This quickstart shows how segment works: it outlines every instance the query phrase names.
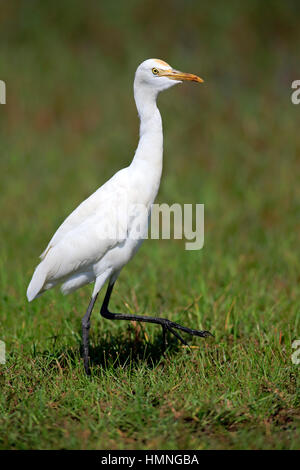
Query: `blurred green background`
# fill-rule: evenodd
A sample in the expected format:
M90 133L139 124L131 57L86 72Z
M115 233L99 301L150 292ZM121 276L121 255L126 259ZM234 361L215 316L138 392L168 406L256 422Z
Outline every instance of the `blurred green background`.
M177 68L197 73L206 80L203 86L180 86L158 98L165 128L165 150L164 173L159 201L204 202L206 206L206 242L217 235L222 238L222 251L225 257L230 239L237 231L245 255L253 243L253 235L259 235L261 244L271 237L280 251L285 239L296 234L296 215L299 208L299 136L297 132L299 108L291 103L291 82L298 78L299 24L300 3L279 1L217 2L167 1L89 2L84 6L81 1L44 2L28 1L1 2L0 29L0 73L7 86L7 104L0 107L1 171L1 213L5 252L26 267L32 266L32 259L47 242L51 233L75 205L100 185L118 169L130 162L137 144L138 122L132 91L134 72L139 63L149 57L163 58ZM26 257L19 241L26 237Z
M271 345L270 358L274 337L284 349L277 353L283 374L279 385L274 378L274 389L290 386L284 407L293 410L299 399L295 386L298 369L290 363L291 341L299 336L299 244L300 158L299 107L291 103L291 81L300 79L299 64L300 33L299 28L300 3L296 1L158 1L14 1L0 1L0 79L7 83L7 105L0 105L1 257L1 307L0 338L5 339L11 356L11 368L22 371L25 362L33 364L24 376L36 368L35 351L47 348L46 336L64 330L66 320L72 324L72 330L80 332L80 320L89 297L89 287L65 299L55 290L29 305L25 298L26 288L38 259L56 228L77 205L132 159L138 138L138 120L132 89L135 68L148 57L161 58L180 70L198 74L205 79L204 85L183 84L158 97L164 125L164 171L158 202L205 203L205 246L201 252L184 252L184 241L147 241L137 256L121 275L114 301L120 310L133 304L132 311L152 313L158 310L173 319L185 323L181 307L192 303L190 326L193 319L216 334L217 343L231 350L236 341L246 344L251 336L263 331ZM36 437L26 420L14 422L7 410L3 447L48 447L39 435L39 418L36 424ZM244 447L250 447L247 438L232 437L224 441L216 437L203 444L200 437L182 441L171 438L161 430L162 439L156 445L191 446ZM290 447L291 437L270 438L269 431L263 431L255 447ZM118 447L155 447L156 443L142 442L130 443L122 434L110 440ZM48 446L59 447L62 439L49 431ZM275 392L260 415L262 423L277 397ZM112 328L95 319L94 328L108 333ZM70 441L66 438L64 447L81 446L82 439ZM218 385L212 383L208 403L218 392ZM258 388L252 397L254 404L264 391ZM124 325L113 325L113 332L127 331ZM242 405L231 398L232 406L241 409ZM25 384L19 397L29 392ZM60 346L71 345L68 337ZM294 448L299 444L299 434L295 437ZM17 349L21 362L13 358ZM105 446L93 440L91 446ZM260 350L252 365L262 356ZM37 342L33 353L31 344Z

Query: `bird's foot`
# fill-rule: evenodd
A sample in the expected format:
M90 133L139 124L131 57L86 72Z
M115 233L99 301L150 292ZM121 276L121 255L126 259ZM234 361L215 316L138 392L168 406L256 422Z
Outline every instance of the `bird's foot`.
M166 346L166 332L168 331L171 333L185 345L188 346L187 342L182 338L178 332L178 330L189 334L193 336L206 337L213 336L209 331L203 330L204 331L188 328L164 318L155 317L151 317L136 315L132 315L113 313L108 310L106 305L102 307L100 312L103 317L107 319L114 320L123 320L143 322L148 323L157 324L161 325L163 332L163 339L164 349Z
M196 330L188 328L171 321L167 319L160 318L158 319L157 319L162 326L163 332L163 340L164 350L166 347L166 332L168 331L171 333L186 346L190 346L188 344L181 336L176 330L180 330L185 332L193 336L197 336L204 337L213 336L209 331L203 330Z

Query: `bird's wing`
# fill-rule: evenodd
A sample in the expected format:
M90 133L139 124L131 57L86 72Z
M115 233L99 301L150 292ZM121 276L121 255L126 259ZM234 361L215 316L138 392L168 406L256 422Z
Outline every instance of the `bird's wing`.
M43 268L46 273L46 280L49 282L55 280L59 280L77 272L93 271L93 266L112 248L123 241L119 234L110 233L111 228L115 222L114 218L109 211L104 211L100 214L92 215L78 226L69 231L52 247L47 252L42 262Z
M128 188L128 168L124 168L116 173L115 175L83 202L67 217L54 234L43 253L39 256L43 260L51 249L64 239L69 232L74 232L77 228L79 234L81 230L87 229L88 225L91 220L95 221L94 217L97 216L97 220L105 219L105 223L110 221L104 215L108 209L116 208L120 202L124 199L124 194L126 194L126 188Z
M43 255L43 259L40 265L42 269L47 282L57 281L67 277L71 274L93 270L93 266L112 248L122 244L128 235L132 222L127 213L128 194L130 179L127 167L119 172L110 180L84 202L67 218L54 235Z

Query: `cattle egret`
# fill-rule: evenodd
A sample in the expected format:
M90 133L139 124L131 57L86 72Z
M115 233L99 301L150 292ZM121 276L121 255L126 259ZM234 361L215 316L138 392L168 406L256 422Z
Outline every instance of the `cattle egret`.
M58 284L62 284L61 289L64 295L86 284L94 282L94 288L88 308L82 320L83 352L84 367L87 374L90 374L89 363L89 334L91 313L100 290L108 280L108 288L100 312L104 318L114 320L133 320L158 324L162 326L164 345L167 330L185 344L187 344L179 334L178 330L201 337L209 336L209 332L190 329L163 318L111 313L108 309L108 305L114 285L122 269L134 255L145 237L132 236L137 220L141 221L140 234L146 234L151 207L159 189L162 170L163 154L163 136L161 116L156 104L158 93L184 81L203 82L201 78L193 74L184 73L174 69L164 61L156 59L148 59L141 63L135 72L134 87L134 97L140 120L140 138L133 160L129 166L119 171L93 194L79 205L65 220L55 233L41 256L41 261L35 270L27 291L28 300L31 301L47 290ZM124 200L129 206L138 208L128 217L124 217L124 211L118 209L124 207ZM118 227L118 231L110 231Z

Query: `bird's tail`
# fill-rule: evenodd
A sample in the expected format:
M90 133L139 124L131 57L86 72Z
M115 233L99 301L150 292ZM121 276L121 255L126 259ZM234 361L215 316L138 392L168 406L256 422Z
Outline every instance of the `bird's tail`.
M46 274L47 274L44 266L42 261L36 268L33 275L28 287L27 292L27 297L29 302L36 298L41 291L44 285L46 278Z

